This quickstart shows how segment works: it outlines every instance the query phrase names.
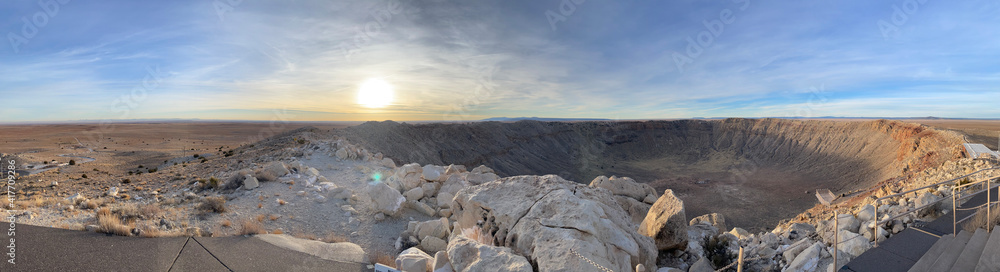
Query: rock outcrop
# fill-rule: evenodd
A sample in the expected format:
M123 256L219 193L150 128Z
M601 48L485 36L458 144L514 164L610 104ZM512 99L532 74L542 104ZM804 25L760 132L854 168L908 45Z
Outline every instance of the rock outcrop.
M448 244L447 251L447 255L450 261L450 266L454 271L459 272L493 271L502 272L532 272L533 270L531 265L525 257L513 253L510 248L491 246L480 243L475 240L459 236L454 239Z
M585 259L613 271L629 271L639 264L654 268L657 253L653 240L637 233L626 212L617 204L609 191L586 186L552 175L542 176L523 176L509 177L460 190L451 205L459 228L472 228L480 225L493 239L497 245L511 248L514 253L524 256L536 265L538 271L587 271L595 269ZM449 250L454 265L455 255Z
M660 197L653 205L645 218L639 228L639 233L655 240L657 249L661 250L680 249L684 249L687 244L687 230L688 222L685 213L683 201L682 201L674 195L673 191L668 189Z

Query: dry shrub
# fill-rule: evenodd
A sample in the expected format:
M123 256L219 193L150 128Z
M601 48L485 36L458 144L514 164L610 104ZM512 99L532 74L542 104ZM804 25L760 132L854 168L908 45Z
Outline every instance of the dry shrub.
M993 218L987 218L987 213L985 207L978 210L975 216L974 216L963 226L964 230L971 232L975 232L976 229L981 229L991 230L995 226L1000 225L1000 206L990 209L990 214L989 216Z
M232 223L230 220L226 219L221 222L221 225L224 227L231 227Z
M123 203L117 207L112 210L113 213L118 215L122 219L126 222L132 222L138 219L142 218L143 214L141 210L137 204L133 203Z
M294 234L293 237L310 240L318 240L318 238L314 235L310 233L297 233L299 234Z
M271 221L276 221L276 220L281 217L279 215L272 214L268 216Z
M253 220L244 220L241 225L240 232L239 230L239 235L247 235L262 234L266 233L261 223Z
M226 211L226 200L224 196L216 196L212 197L205 197L199 207L200 210L207 212L212 212L221 213Z
M381 264L395 269L395 256L379 250L373 250L368 253L368 258L372 263Z
M344 236L338 235L335 233L331 232L326 235L322 241L328 243L336 243L349 242L349 240Z
M119 217L113 214L109 208L101 208L97 213L98 226L100 227L99 232L122 236L130 236L131 234L129 226L124 225Z
M266 215L262 214L260 214L255 217L258 222L263 222L266 217Z
M283 200L279 199L277 199L277 203L280 205L285 205L287 202Z
M255 171L253 176L258 179L258 181L264 182L269 181L275 181L279 178L269 171L264 171L263 169L259 169Z
M493 236L489 234L484 232L479 226L474 226L470 228L466 228L462 229L459 235L476 241L483 244L494 246L494 240Z
M263 208L263 204L262 203L258 203L258 207L259 209Z
M281 229L277 229L273 231L272 230L271 234L283 234L283 231Z
M150 203L150 204L143 205L140 209L140 214L146 218L154 218L158 217L163 214L164 211L163 211L159 205L154 203Z

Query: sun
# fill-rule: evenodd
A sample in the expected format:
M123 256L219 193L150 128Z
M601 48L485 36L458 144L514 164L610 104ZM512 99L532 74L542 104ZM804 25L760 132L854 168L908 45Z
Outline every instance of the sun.
M370 78L361 84L358 91L358 104L370 108L381 108L390 105L393 99L393 87L387 81L377 78Z

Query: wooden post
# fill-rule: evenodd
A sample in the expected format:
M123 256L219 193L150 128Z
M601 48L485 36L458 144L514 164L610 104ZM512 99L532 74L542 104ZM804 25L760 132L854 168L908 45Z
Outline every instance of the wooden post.
M838 238L839 234L839 214L835 216L835 228L834 230L835 234L833 246L834 256L833 254L834 267L835 271L840 269L839 268L837 263L839 250L838 248L839 240ZM876 247L877 245L877 240L879 239L875 239L876 241Z
M743 247L742 247L739 248L738 263L737 268L737 272L742 272L743 270L744 249Z

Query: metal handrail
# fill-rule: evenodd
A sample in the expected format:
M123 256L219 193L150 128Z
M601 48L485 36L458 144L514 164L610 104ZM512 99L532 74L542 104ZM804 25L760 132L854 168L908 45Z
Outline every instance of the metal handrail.
M961 200L963 199L972 197L981 193L986 190L987 194L987 199L986 203L987 207L987 218L991 218L990 215L990 206L992 202L991 190L994 188L991 185L991 180L995 179L1000 178L1000 174L996 176L990 177L980 181L975 182L971 182L967 184L955 186L952 190L952 201L953 233L957 233L957 223L960 222L957 218L957 200ZM961 193L960 188L963 188L981 184L981 183L986 182L986 188L978 191L969 195L964 197L959 197L956 201L956 192ZM970 216L962 219L961 221L964 221L972 217Z
M941 202L946 199L943 198L925 205L907 211L891 217L880 222L878 215L878 210L881 201L886 199L900 196L914 192L948 183L954 183L959 180L987 171L994 170L1000 170L1000 167L993 167L991 168L981 169L971 173L958 177L944 181L894 194L885 196L878 198L874 201L875 212L874 213L874 226L872 226L873 233L877 233L877 228L881 225L886 223L894 219L923 209ZM875 242L875 246L878 247L878 242L876 238ZM954 192L953 195L953 207L954 205ZM982 182L983 181L978 181L975 183Z

